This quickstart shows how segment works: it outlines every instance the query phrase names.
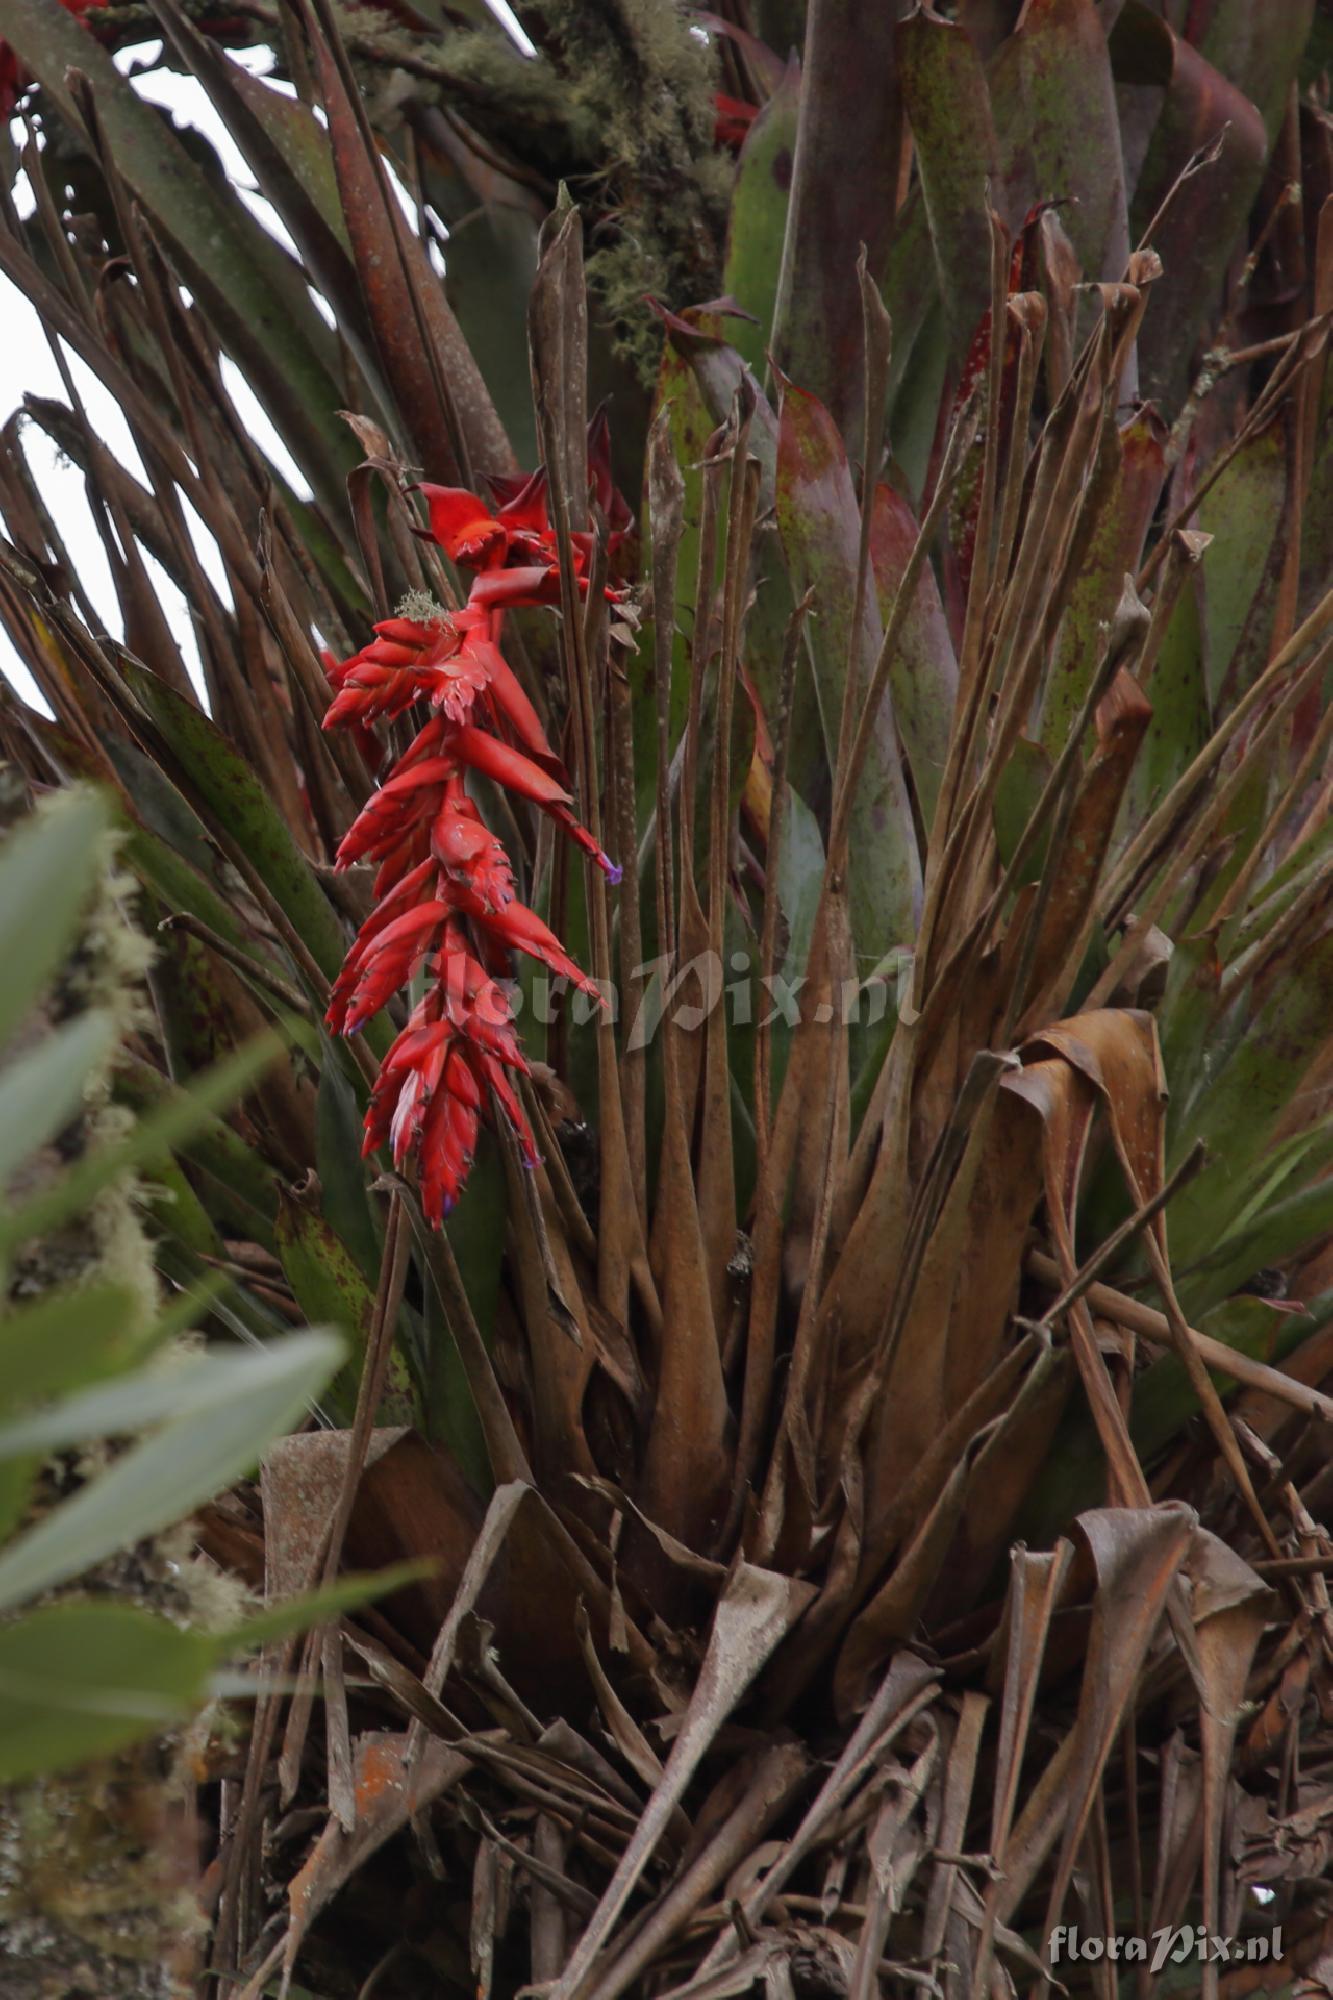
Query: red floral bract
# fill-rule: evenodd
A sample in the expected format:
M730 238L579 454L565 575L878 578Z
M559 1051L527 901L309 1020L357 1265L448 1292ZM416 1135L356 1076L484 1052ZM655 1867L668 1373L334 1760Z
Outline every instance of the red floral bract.
M498 483L495 511L469 490L422 484L433 539L454 562L476 571L466 607L382 619L371 642L345 661L325 660L334 695L323 726L348 726L381 768L372 726L425 706L429 715L342 838L337 866L373 861L375 908L360 929L333 989L326 1023L337 1033L353 1035L423 969L429 984L381 1065L365 1121L363 1152L389 1145L399 1170L414 1162L425 1215L437 1225L454 1205L466 1180L483 1114L497 1102L531 1166L538 1164L534 1137L512 1079L528 1072L504 984L515 951L526 953L600 1002L601 996L538 916L518 901L510 858L466 791L467 774L475 771L547 813L616 883L620 873L574 815L566 774L499 643L506 610L560 601L559 561L547 513L545 473ZM593 424L588 469L613 543L628 530L628 512L611 484L604 438ZM573 537L574 577L585 595L592 537Z

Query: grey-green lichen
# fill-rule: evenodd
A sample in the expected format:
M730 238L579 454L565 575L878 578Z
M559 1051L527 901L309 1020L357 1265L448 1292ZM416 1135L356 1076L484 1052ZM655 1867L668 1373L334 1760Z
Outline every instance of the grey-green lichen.
M655 370L660 344L658 325L644 301L648 293L677 308L716 294L722 266L727 192L734 169L713 147L716 51L679 0L533 0L518 10L540 53L531 59L492 32L452 30L438 47L444 95L484 136L491 135L555 183L566 181L587 217L588 281L611 325L618 350L648 378Z

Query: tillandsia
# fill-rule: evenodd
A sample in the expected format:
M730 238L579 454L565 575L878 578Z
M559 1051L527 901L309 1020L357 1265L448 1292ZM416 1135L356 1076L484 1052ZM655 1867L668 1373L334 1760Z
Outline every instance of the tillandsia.
M408 601L397 616L376 623L374 640L346 660L326 662L335 693L323 727L353 726L361 734L421 707L431 712L345 834L336 866L375 862L374 903L335 982L326 1020L335 1033L354 1035L399 991L423 974L426 986L380 1067L364 1122L363 1155L389 1144L396 1169L414 1163L426 1217L437 1226L455 1205L471 1168L481 1119L492 1099L501 1108L529 1168L538 1164L535 1137L512 1078L528 1074L505 983L513 951L526 953L600 1003L603 997L540 917L517 899L511 858L467 792L473 773L538 806L617 883L621 873L575 815L566 772L500 644L506 612L559 602L559 555L547 508L545 471L541 467L525 479L499 480L495 512L470 490L422 483L431 527L418 531L474 577L462 609ZM611 482L604 417L590 427L588 471L613 544L626 533L630 514ZM572 536L572 565L580 599L587 598L592 536Z
M347 1363L199 1524L204 1547L276 1606L296 1580L402 1556L423 1569L370 1616L329 1619L221 1745L176 1843L211 1913L192 1948L212 1994L638 2000L732 1992L1010 2000L1046 1975L1101 2000L1116 1933L1279 1934L1288 1984L1328 1978L1333 1357L1333 197L1331 0L955 0L949 7L761 0L704 13L678 0L517 0L522 52L484 8L249 7L238 31L180 0L148 0L162 53L128 55L145 9L113 0L82 25L54 0L0 0L0 29L32 79L28 190L0 220L0 266L87 370L0 435L0 617L49 711L0 695L0 751L36 790L88 775L112 796L154 948L153 1011L116 1064L115 1095L153 1139L150 1217L158 1269L262 1361L300 1318L347 1330ZM279 246L206 152L142 101L151 61L206 93L287 232ZM113 566L122 638L106 636L71 527L31 449L40 429L81 472ZM179 1100L270 1018L299 1044L183 1145ZM1209 1957L1202 2000L1272 1988L1272 1968ZM296 484L231 392L238 376L263 403L304 482ZM159 563L194 613L195 658L155 599ZM95 429L111 399L139 453L120 465ZM260 1428L247 1407L226 1422L253 1464ZM196 525L215 542L227 590L200 570Z

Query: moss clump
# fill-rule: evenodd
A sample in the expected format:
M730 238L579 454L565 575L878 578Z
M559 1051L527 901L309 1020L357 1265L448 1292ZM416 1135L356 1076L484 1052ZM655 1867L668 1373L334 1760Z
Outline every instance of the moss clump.
M661 336L643 298L650 293L677 307L711 296L720 281L730 163L713 149L716 52L673 0L536 0L519 12L540 53L532 60L486 33L454 33L443 45L452 101L482 130L524 150L527 163L569 186L589 217L588 279L612 327L617 351L651 381L656 368Z

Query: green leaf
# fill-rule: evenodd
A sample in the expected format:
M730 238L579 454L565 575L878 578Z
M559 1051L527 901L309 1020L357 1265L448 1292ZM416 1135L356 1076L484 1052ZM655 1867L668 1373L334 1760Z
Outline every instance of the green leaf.
M12 1058L0 1078L0 1185L8 1185L20 1163L37 1152L67 1124L82 1101L88 1079L108 1058L115 1041L116 1023L108 1011L91 1009Z
M269 200L287 228L313 280L334 309L340 330L356 339L358 361L364 370L372 360L363 306L356 284L326 133L311 108L301 97L287 96L234 61L211 38L201 33L183 10L164 1L157 13L174 51L202 85Z
M286 1602L269 1606L218 1636L213 1643L220 1659L305 1631L439 1572L439 1564L428 1558L397 1563L374 1572L350 1574Z
M977 52L965 30L919 10L898 25L897 42L902 89L912 129L936 269L955 357L962 355L990 301L990 254L987 208L987 187L999 184L998 153L985 77Z
M0 1425L0 1458L7 1459L30 1453L59 1451L94 1439L123 1436L235 1396L238 1375L249 1381L257 1375L262 1390L265 1374L280 1373L288 1366L283 1341L257 1355L251 1351L222 1348L172 1356L117 1379L63 1396L51 1407Z
M958 676L956 659L935 575L928 563L923 570L890 670L889 682L893 709L907 756L920 813L927 829L931 824L945 765ZM878 485L872 503L870 558L881 618L887 625L917 538L918 524L908 504L888 485Z
M1277 536L1286 496L1288 447L1285 424L1278 419L1240 450L1199 505L1196 525L1214 537L1197 571L1207 692L1215 712L1224 689L1230 705L1242 695L1265 665L1286 538Z
M114 1371L123 1359L132 1359L138 1348L143 1302L129 1286L99 1283L49 1295L0 1321L0 1410L8 1411L39 1398L75 1388Z
M28 1505L33 1482L40 1467L39 1459L0 1462L0 1546L6 1541L22 1520Z
M322 1213L340 1241L353 1256L363 1276L374 1283L379 1275L383 1239L367 1189L367 1170L361 1156L363 1105L347 1072L341 1051L327 1036L323 1036L316 1113L316 1167L320 1184Z
M1213 1071L1193 1115L1173 1137L1172 1152L1175 1158L1197 1138L1205 1141L1212 1163L1176 1196L1169 1211L1172 1249L1187 1263L1216 1243L1219 1208L1244 1191L1252 1166L1259 1160L1279 1119L1290 1105L1305 1073L1325 1043L1333 1010L1333 931L1309 946L1283 961L1266 976L1264 991L1229 1059Z
M1197 1314L1246 1283L1260 1270L1283 1266L1333 1231L1333 1179L1314 1176L1316 1164L1326 1177L1333 1152L1325 1132L1317 1147L1317 1160L1307 1161L1304 1176L1311 1182L1262 1207L1245 1226L1230 1229L1224 1240L1178 1283L1178 1290L1184 1310Z
M103 1758L186 1717L204 1695L215 1654L215 1644L204 1634L182 1630L164 1617L114 1602L69 1602L44 1607L0 1630L0 1784Z
M327 1400L332 1411L349 1424L355 1409L362 1362L376 1296L356 1261L324 1216L301 1196L282 1191L275 1233L275 1247L292 1290L307 1320L335 1326L347 1336L353 1359L330 1387ZM420 1424L421 1410L405 1355L396 1344L389 1360L384 1393L376 1414L381 1424Z
M127 1453L9 1546L0 1557L0 1609L6 1609L77 1575L111 1553L172 1525L253 1466L270 1439L285 1432L318 1394L346 1353L344 1343L330 1332L316 1331L293 1335L265 1350L239 1355L223 1375L210 1356L212 1396L204 1406L192 1408Z
M503 1284L503 1268L492 1247L504 1240L507 1224L507 1185L498 1146L493 1142L479 1148L469 1185L469 1206L475 1190L476 1206L466 1215L461 1208L445 1225L472 1311L484 1341L491 1347ZM478 1494L489 1495L493 1483L482 1430L465 1368L442 1312L434 1283L427 1285L424 1308L427 1345L429 1436L445 1445Z
M97 793L80 788L63 795L9 834L0 848L0 1045L4 1044L33 1004L71 944L80 911L96 874L98 837L110 826L109 807Z
M1041 744L1026 737L1018 737L1000 773L996 787L993 811L998 853L1002 865L1007 869L1013 859L1051 773L1052 759ZM1024 882L1038 881L1044 869L1049 840L1049 829L1038 840L1026 866Z
M342 928L330 903L252 767L245 762L209 717L145 668L124 659L121 667L127 685L163 738L168 751L211 821L241 848L291 922L322 971L330 979L336 976L345 950Z
M1198 45L1201 54L1225 77L1240 87L1262 114L1271 144L1275 142L1287 105L1290 86L1303 67L1302 57L1316 54L1321 36L1327 50L1333 25L1326 7L1314 7L1309 0L1296 0L1296 4L1255 10L1250 0L1217 0L1207 11Z
M1100 498L1094 530L1063 616L1042 699L1041 740L1053 758L1057 757L1081 708L1106 644L1106 628L1121 595L1126 573L1134 574L1165 474L1165 431L1155 412L1147 411L1131 419L1117 434L1107 426L1106 445L1093 473L1094 499Z
M895 232L881 291L893 327L888 376L888 406L892 416L899 414L901 389L928 322L935 316L934 340L941 380L947 361L947 343L943 333L943 308L935 285L930 232L919 181L915 181L895 221ZM914 412L918 419L932 421L931 412L939 410L938 388L927 409ZM913 491L919 491L919 482L913 481Z
M1268 1302L1246 1294L1227 1298L1196 1320L1197 1330L1254 1359L1262 1359L1278 1367L1287 1354L1307 1340L1318 1327L1309 1317L1279 1310ZM1145 1462L1165 1448L1198 1409L1198 1401L1183 1363L1173 1354L1163 1355L1149 1366L1136 1384L1131 1431L1137 1451ZM1219 1392L1225 1394L1235 1386L1232 1379L1210 1370Z
M1130 249L1119 121L1105 33L1093 0L1028 0L1015 32L1003 42L989 68L987 81L1003 174L1008 220L1015 226L1037 201L1055 199L1062 203L1061 215L1087 281L1119 281Z
M1161 90L1161 109L1135 186L1129 232L1136 241L1162 208L1164 199L1191 157L1214 141L1219 149L1218 161L1179 187L1151 243L1163 262L1163 275L1154 285L1152 305L1139 338L1140 392L1173 411L1184 398L1199 335L1213 317L1222 279L1261 183L1268 143L1262 117L1246 96L1181 39L1146 0L1125 0L1109 37L1116 84L1149 85Z
M535 464L540 456L531 395L526 332L526 310L537 268L537 226L529 212L497 201L481 209L469 202L469 212L450 224L445 291L470 350L477 360L498 414L521 464Z
M1210 711L1204 673L1198 600L1192 581L1187 578L1167 627L1151 679L1144 688L1154 709L1130 782L1127 820L1132 827L1141 824L1189 767L1210 735Z
M807 623L806 634L829 765L835 760L852 640L856 593L859 510L843 443L827 409L791 382L784 389L779 425L776 486L778 524L795 594L814 586L817 615ZM849 900L854 941L872 964L889 945L912 937L921 876L917 843L891 701L882 704L872 745L851 814ZM855 649L861 684L865 684L879 650L882 630L874 589L868 590Z
M212 1114L199 1120L179 1142L176 1150L203 1194L206 1211L202 1218L208 1237L199 1229L198 1196L194 1197L185 1225L196 1248L211 1254L223 1254L215 1239L218 1233L252 1240L271 1251L278 1198L278 1179L270 1165L220 1115ZM123 1062L116 1071L114 1099L131 1107L139 1118L176 1107L184 1117L190 1098L190 1092L167 1081L148 1063ZM175 1190L174 1162L161 1155L147 1163L153 1176L169 1178Z
M172 1151L205 1125L213 1112L233 1102L276 1056L282 1045L278 1034L264 1034L195 1080L189 1091L165 1102L161 1108L140 1121L126 1138L90 1152L52 1186L0 1220L0 1258L18 1244L43 1234L84 1209L94 1197L127 1171Z
M883 282L893 235L902 138L902 106L895 53L895 7L865 7L859 0L831 0L811 11L803 56L798 133L772 343L781 368L824 403L852 449L859 450L863 423L862 314L856 274L858 255L864 246L869 274L875 284ZM873 88L849 88L849 78L874 77Z
M754 122L742 148L730 208L722 293L755 318L753 323L739 322L730 330L734 346L762 380L771 343L779 273L787 221L800 100L800 74L793 66Z

